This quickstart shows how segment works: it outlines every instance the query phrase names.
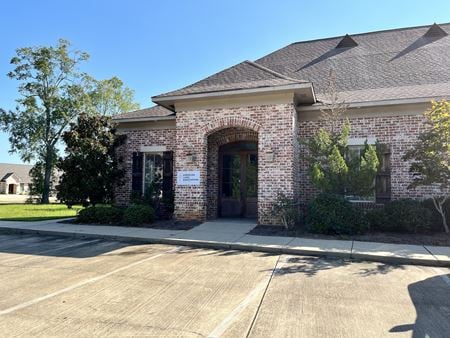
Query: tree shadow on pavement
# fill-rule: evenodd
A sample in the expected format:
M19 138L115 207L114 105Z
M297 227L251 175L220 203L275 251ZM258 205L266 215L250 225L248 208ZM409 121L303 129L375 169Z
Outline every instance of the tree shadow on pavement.
M281 254L273 253L247 251L227 249L221 249L194 247L183 247L181 250L177 251L177 254L181 254L191 252L198 252L196 253L202 252L199 256L233 256L253 253L258 255L258 257L268 257L277 256Z
M412 301L415 307L417 316L414 323L402 324L391 328L389 332L394 333L403 333L412 331L412 338L437 337L450 337L450 275L438 275L409 285L408 290Z
M402 265L392 264L377 263L373 263L374 265L373 267L367 268L363 268L356 274L363 276L370 276L380 274L387 274L395 270L403 270L406 268Z
M286 257L285 259L280 261L279 266L275 271L275 275L282 275L296 273L302 273L309 277L316 275L319 271L328 270L336 268L345 266L351 264L351 261L346 260L342 259L331 258L313 257Z
M302 256L298 257L288 256L284 256L280 261L279 265L274 274L281 275L296 273L301 273L309 277L313 277L319 272L347 266L353 264L362 263L350 260L338 258L320 257L310 257ZM365 277L380 274L387 274L397 269L404 270L404 267L401 265L377 263L371 263L371 267L361 267L359 272L355 273L360 276Z

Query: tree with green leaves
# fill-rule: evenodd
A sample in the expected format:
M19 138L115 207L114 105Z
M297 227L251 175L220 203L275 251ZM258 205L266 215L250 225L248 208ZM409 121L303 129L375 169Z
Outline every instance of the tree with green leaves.
M432 198L435 208L442 218L442 223L446 233L450 232L449 226L447 222L444 205L450 197L449 190L450 192L450 102L443 100L442 101L432 102L432 107L428 111L424 112L424 116L426 128L419 136L413 148L408 151L403 158L404 160L411 161L410 172L413 176L412 182L409 186L410 190L422 186L430 187L433 192Z
M57 197L69 206L80 203L86 206L90 204L95 205L101 203L111 203L114 196L114 187L122 183L123 171L119 166L120 159L117 155L117 149L123 142L126 136L118 134L114 124L109 116L83 114L78 117L77 121L70 124L70 129L63 134L63 139L66 145L66 157L60 159L58 166L62 173L57 190Z
M79 64L88 59L88 55L83 52L70 50L70 43L65 40L60 40L56 46L46 47L30 47L17 49L17 55L11 59L11 64L15 67L7 76L20 82L18 89L21 96L17 101L16 111L7 111L0 108L0 125L2 130L8 133L11 146L11 152L18 152L24 162L35 160L43 164L43 175L41 203L49 203L49 199L51 180L57 156L57 146L62 134L70 122L80 113L85 110L89 98L84 89L86 76L78 71Z
M31 183L29 194L32 199L35 196L42 196L44 188L45 166L42 162L36 162L30 171ZM50 184L50 192L54 191L54 183L57 182L57 173L55 169L51 175ZM57 164L55 162L54 166Z
M307 150L307 154L305 158L309 166L312 183L322 191L334 194L356 196L369 196L373 194L375 187L375 179L378 169L380 163L375 146L365 143L363 149L357 153L353 153L348 145L348 138L350 131L350 123L344 122L341 130L335 130L333 133L322 128L311 138L303 142L306 146Z
M111 79L101 80L96 80L91 78L92 87L88 94L91 96L92 108L95 113L102 115L114 116L114 115L139 109L139 104L134 101L134 91L124 85L123 81L116 77L112 77Z
M43 177L34 177L39 184L41 195L41 203L49 203L49 198L61 137L71 123L83 112L89 114L112 115L130 110L137 109L138 105L134 101L132 90L124 86L123 82L116 77L105 80L96 80L86 74L79 71L79 66L90 57L87 53L70 49L71 45L68 41L61 39L56 46L19 48L10 63L15 67L7 76L20 82L18 90L21 97L17 100L17 106L15 111L0 110L0 129L8 133L11 146L11 152L18 152L24 162L35 161L37 166L35 174Z
M365 142L364 147L356 152L349 147L348 142L351 129L350 121L342 118L347 109L347 105L339 100L336 88L336 80L331 72L326 92L326 99L321 110L321 118L324 123L324 127L319 129L317 133L309 139L300 141L305 148L306 152L304 159L308 164L312 183L323 192L344 195L359 196L363 197L373 195L375 187L375 179L380 163L376 147Z

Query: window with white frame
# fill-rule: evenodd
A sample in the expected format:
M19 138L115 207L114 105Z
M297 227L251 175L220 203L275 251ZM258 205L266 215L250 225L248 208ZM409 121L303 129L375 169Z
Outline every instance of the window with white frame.
M162 179L163 171L163 158L162 153L145 153L144 156L143 167L144 165L143 172L143 189L144 195L149 189L153 183L160 183Z

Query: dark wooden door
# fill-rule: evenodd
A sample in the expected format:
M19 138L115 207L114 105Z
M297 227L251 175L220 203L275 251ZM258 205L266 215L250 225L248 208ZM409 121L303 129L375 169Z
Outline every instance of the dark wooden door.
M219 198L219 206L220 216L225 217L257 217L257 175L258 169L256 143L243 142L230 145L220 149Z

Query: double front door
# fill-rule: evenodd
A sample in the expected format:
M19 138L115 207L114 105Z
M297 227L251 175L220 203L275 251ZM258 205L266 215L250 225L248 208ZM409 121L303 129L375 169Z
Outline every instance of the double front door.
M219 164L220 169L219 176L219 212L221 217L257 217L258 169L258 163L257 146L256 142L238 142L222 146L219 151Z

